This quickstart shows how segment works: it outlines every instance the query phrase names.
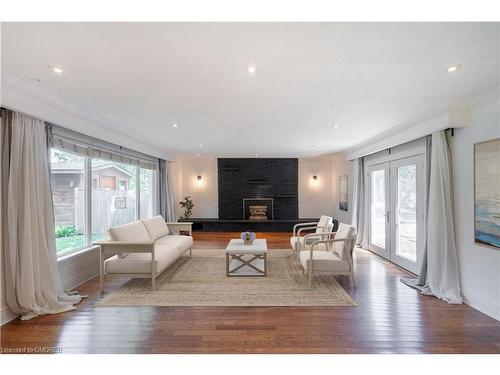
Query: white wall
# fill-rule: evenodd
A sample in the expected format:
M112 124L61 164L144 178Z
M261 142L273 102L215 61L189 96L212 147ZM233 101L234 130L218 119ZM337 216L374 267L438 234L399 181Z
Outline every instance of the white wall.
M304 218L314 218L324 214L330 215L339 220L339 222L350 223L352 216L352 196L353 162L347 160L343 154L336 154L322 157L304 158L299 159L299 217ZM348 175L348 211L343 211L339 209L339 176ZM315 182L312 178L316 174L318 178Z
M322 215L333 215L335 211L333 195L333 186L334 181L332 175L332 157L314 157L310 158L300 158L298 161L298 188L299 218L316 218ZM316 174L317 180L312 179Z
M477 309L500 320L500 250L474 244L474 188L473 155L474 143L494 139L500 137L500 102L497 98L483 102L476 103L472 108L471 115L471 125L466 128L455 130L455 135L451 139L454 180L455 219L458 250L461 289L466 302Z
M351 224L353 203L353 183L354 163L351 161L346 159L343 154L334 154L332 160L333 195L334 205L334 212L333 216L339 220L339 223ZM348 175L348 211L339 210L339 176Z
M352 162L346 161L343 155L338 154L330 156L307 158L300 158L298 162L299 218L316 218L323 214L333 215L344 222L350 222L352 198ZM190 194L195 205L193 211L193 217L200 218L218 218L217 158L213 157L194 157L182 156L175 159L172 163L173 186L177 217L184 213L177 203L185 196ZM349 177L349 212L338 211L338 177L346 173ZM201 182L196 179L198 175L202 176ZM314 175L318 177L317 181L312 179Z
M185 157L177 157L172 163L172 173L174 176L173 183L174 195L176 206L176 213L177 217L183 216L183 210L178 204L185 196L190 195L195 206L193 209L193 217L198 218L218 218L218 190L217 167L217 159L214 157ZM202 180L197 180L197 176L201 176Z

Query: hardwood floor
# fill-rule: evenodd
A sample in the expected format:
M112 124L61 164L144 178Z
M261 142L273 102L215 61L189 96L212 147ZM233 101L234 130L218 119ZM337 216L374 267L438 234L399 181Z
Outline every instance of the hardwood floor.
M90 297L78 306L78 310L62 314L44 316L28 321L15 320L1 328L1 346L4 352L14 348L30 348L35 351L48 347L60 348L61 353L500 353L500 323L466 305L450 305L431 297L423 296L400 282L399 278L408 275L405 271L366 251L357 250L356 260L357 264L358 288L353 290L347 277L338 280L360 306L354 307L264 307L153 307L135 308L111 307L95 308L94 303L100 298L97 277L77 289ZM234 233L194 233L195 248L224 248ZM267 238L270 249L289 248L288 233L259 233L258 236ZM127 279L109 278L106 289L118 288Z

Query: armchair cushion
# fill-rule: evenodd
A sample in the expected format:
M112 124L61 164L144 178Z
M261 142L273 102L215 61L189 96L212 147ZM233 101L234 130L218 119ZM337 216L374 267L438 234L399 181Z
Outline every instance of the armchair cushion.
M330 230L332 229L328 230L321 228L322 227L330 225L331 226L333 222L333 218L325 215L322 215L318 223L319 228L316 229L316 233L322 233L332 231Z
M310 247L314 239L310 238L306 241L306 244L304 244L304 237L291 237L290 240L291 245L294 250L296 245L299 241L299 245L298 249L300 250L302 249L306 249L310 250ZM327 249L326 245L322 243L317 245L316 249L321 250L327 250Z
M169 230L164 218L160 215L154 217L147 219L141 220L148 233L151 240L155 241L159 238L165 236L169 234Z
M329 251L313 251L313 270L321 272L350 272L350 267L348 261L341 259L337 253ZM302 265L305 269L309 269L310 255L310 251L300 251L299 256L300 261Z
M344 223L340 223L340 224L335 236L335 239L341 239L350 237L354 235L355 231L354 227ZM345 260L347 259L347 255L346 251L352 250L347 246L345 246L349 244L344 241L333 242L333 250L341 259Z

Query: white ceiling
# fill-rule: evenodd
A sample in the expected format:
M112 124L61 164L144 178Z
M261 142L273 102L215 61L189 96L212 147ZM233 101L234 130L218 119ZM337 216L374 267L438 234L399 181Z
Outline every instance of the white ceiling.
M499 85L499 23L161 23L2 23L2 70L20 79L37 83L40 88L120 125L124 134L132 132L146 143L183 153L241 157L258 155L277 157L317 155L345 150L392 128L447 111L449 103L482 93ZM62 66L68 73L58 77L48 69L49 65ZM454 74L446 73L446 66L459 63L464 67ZM250 63L258 68L253 76L246 70ZM174 123L180 124L178 129L170 127Z

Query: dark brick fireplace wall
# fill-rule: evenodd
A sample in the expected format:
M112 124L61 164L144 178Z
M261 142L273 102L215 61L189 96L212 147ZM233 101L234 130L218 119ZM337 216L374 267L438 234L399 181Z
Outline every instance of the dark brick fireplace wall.
M285 219L298 219L298 159L294 158L218 158L218 185L219 207L219 219L243 219L243 198L274 198L274 219L278 220Z

